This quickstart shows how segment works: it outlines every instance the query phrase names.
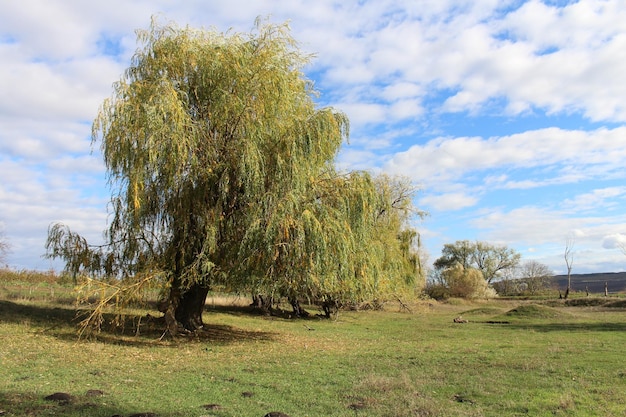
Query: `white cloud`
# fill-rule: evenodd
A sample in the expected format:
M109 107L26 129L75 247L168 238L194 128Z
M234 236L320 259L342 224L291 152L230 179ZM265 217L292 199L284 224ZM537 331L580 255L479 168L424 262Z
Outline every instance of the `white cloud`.
M484 232L485 236L491 240L512 242L513 241L533 245L537 242L556 242L564 239L566 231L570 229L574 221L564 218L557 213L551 212L544 208L528 206L506 211L495 209L477 216L473 221L473 225Z
M9 264L18 268L48 268L50 263L39 258L45 251L44 244L48 226L53 222L60 221L65 222L78 232L83 234L93 242L101 242L101 233L106 226L106 204L109 198L96 194L102 189L103 177L96 172L96 178L87 174L100 164L87 161L85 157L80 157L83 166L76 165L73 170L63 161L51 161L51 165L56 165L55 170L44 166L20 163L0 158L0 178L7 178L11 180L0 182L0 212L6 225L6 235L12 246L12 252L9 257Z
M575 268L580 272L599 272L607 269L596 269L600 264L613 270L624 270L621 254L605 254L601 249L615 248L624 234L615 231L625 230L626 216L622 213L609 214L605 213L596 213L592 215L578 215L545 206L523 206L508 210L494 209L476 213L471 222L479 232L479 239L498 242L514 247L534 247L543 246L541 251L536 251L532 257L539 258L549 253L554 253L541 260L557 271L564 267L563 254L567 238L573 236L573 251L575 255Z
M326 73L327 81L334 83L345 85L349 85L354 84L358 85L372 82L375 78L373 72L363 65L353 66L343 66L338 66L328 70Z
M73 59L67 62L59 63L36 61L13 50L19 49L19 45L0 45L0 57L6 64L0 68L0 88L5 94L5 99L0 101L0 109L5 117L22 118L41 121L46 120L55 121L61 118L75 118L79 120L90 120L93 116L103 98L110 94L112 84L122 72L122 66L105 57ZM107 84L102 81L110 80Z
M614 233L604 237L602 247L606 249L619 249L626 252L626 233Z
M419 198L418 205L422 207L426 206L438 211L454 211L474 206L478 201L477 197L458 192L456 193L452 192L450 193L434 195L429 195Z
M346 113L352 123L363 125L382 123L386 120L386 109L384 105L376 103L365 103L353 102L351 103L342 103L338 105L339 109Z
M74 122L64 119L52 121L23 118L15 118L0 116L0 122L4 129L0 131L0 152L12 158L45 161L60 155L90 153L90 127L89 123Z
M404 99L396 102L390 106L388 113L390 119L394 120L415 119L419 119L423 115L424 111L423 107L421 105L419 100Z
M554 47L562 48L581 45L600 46L608 39L619 33L624 24L622 17L624 12L620 2L616 1L589 0L574 2L559 9L536 0L532 0L525 3L514 12L507 15L503 20L502 29L504 28L517 38L543 49Z
M490 99L504 97L509 103L508 112L516 114L535 107L545 109L550 113L566 111L579 111L594 120L626 121L626 109L623 98L626 88L619 80L626 64L617 51L625 49L626 9L619 6L620 2L579 1L562 9L532 0L502 19L485 23L475 19L470 27L459 31L449 26L450 34L436 37L446 40L446 47L442 47L440 57L433 60L447 63L449 70L443 76L431 75L435 79L439 78L444 85L458 89L457 93L446 101L444 108L449 111L476 111ZM607 89L608 84L616 87Z
M341 166L405 174L431 192L418 201L440 211L462 208L453 212L468 217L469 209L484 210L473 226L487 237L514 242L517 237L539 249L543 241L554 242L563 230L581 229L586 245L625 231L619 229L624 189L614 184L589 186L576 194L568 193L549 207L531 202L519 208L500 204L497 209L481 206L494 190L515 190L526 195L543 187L599 180L624 180L623 165L626 154L626 102L626 83L621 82L626 71L626 8L621 0L581 0L558 7L556 2L501 0L448 0L424 2L410 0L346 1L263 0L218 2L153 0L93 2L76 0L25 0L0 2L0 126L0 173L11 180L0 183L0 213L15 239L15 256L27 260L28 247L39 247L49 221L68 219L92 236L99 236L105 217L103 167L90 156L90 124L103 98L109 95L136 47L134 29L148 27L150 16L163 12L163 19L223 30L250 31L257 16L270 16L273 22L291 21L294 36L307 51L318 55L307 69L323 94L321 100L349 114L354 135L340 156ZM483 135L449 136L436 120L447 112L458 112L459 117L489 115L576 116L614 124L604 128L569 125L551 128ZM592 216L597 206L612 213L612 217ZM445 133L433 140L430 132L440 129Z
M592 192L578 195L574 198L565 200L562 204L563 208L579 211L596 210L609 210L624 205L624 201L626 198L626 187L609 187L605 188L592 190Z
M381 158L372 150L348 149L341 152L337 162L340 170L348 171L353 170L367 170L372 171L372 162Z
M386 87L399 83L413 84L419 88L434 87L454 92L443 105L443 110L477 112L492 99L504 98L508 104L505 111L515 115L535 108L544 109L550 113L579 112L594 120L625 121L626 117L625 95L626 87L621 81L626 65L619 52L625 48L626 8L619 7L620 1L588 1L579 2L560 8L535 1L527 2L517 10L500 18L498 9L506 7L502 2L450 3L442 2L438 12L407 4L394 8L384 3L381 7L387 12L375 27L360 14L341 15L350 8L334 10L333 22L340 16L352 23L349 28L325 26L327 30L307 33L307 38L319 36L324 39L312 44L324 59L319 66L328 69L327 83L333 88L346 89L348 84L356 86L363 82L379 82L384 95ZM365 29L354 31L355 22ZM365 100L377 96L373 91ZM403 13L393 13L399 7Z
M536 130L513 135L486 139L477 137L441 138L434 139L422 145L414 145L407 150L394 154L385 165L385 170L413 178L416 182L439 186L442 181L456 181L471 173L503 168L512 169L562 166L565 168L573 166L576 174L569 179L577 181L587 176L586 167L594 166L596 170L592 171L594 176L622 169L622 161L626 159L626 128L621 127L610 130L604 129L589 132L583 131L571 131L555 128ZM507 182L509 188L526 188L540 183L528 180L516 181ZM566 168L563 172L554 174L562 179L571 174ZM558 182L558 178L551 178L552 183ZM545 184L546 178L540 182Z
M388 101L394 101L400 99L409 99L418 97L424 94L424 88L418 84L407 82L400 82L391 84L382 89L381 93L381 97Z

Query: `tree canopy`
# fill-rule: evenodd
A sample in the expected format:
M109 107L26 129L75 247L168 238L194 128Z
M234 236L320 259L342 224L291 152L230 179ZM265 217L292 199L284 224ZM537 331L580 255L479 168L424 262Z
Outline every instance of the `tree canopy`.
M551 279L554 275L553 271L546 265L534 260L530 260L525 262L521 265L519 274L521 281L525 283L528 293L535 294L548 288L551 282Z
M453 244L445 244L442 250L442 256L435 261L434 265L437 270L443 270L455 267L456 264L460 264L463 269L474 268L480 271L487 282L491 283L502 271L516 267L520 261L521 255L514 250L505 246L494 245L481 241L471 242L467 240L457 241Z
M64 258L67 270L99 277L116 277L134 286L137 282L160 286L166 300L166 318L173 328L180 324L189 330L202 326L201 312L210 286L219 284L230 290L338 302L370 299L413 288L421 274L414 246L417 234L410 226L411 217L418 212L411 205L415 190L407 181L383 176L375 177L365 172L338 172L334 165L335 156L348 137L349 121L341 111L316 107L314 85L301 72L311 58L300 51L287 26L257 23L256 33L246 34L201 30L153 21L150 29L137 31L140 46L120 81L115 83L112 98L105 100L93 124L93 143L100 143L112 193L110 222L104 246L94 247L61 223L51 226L47 244L48 256Z

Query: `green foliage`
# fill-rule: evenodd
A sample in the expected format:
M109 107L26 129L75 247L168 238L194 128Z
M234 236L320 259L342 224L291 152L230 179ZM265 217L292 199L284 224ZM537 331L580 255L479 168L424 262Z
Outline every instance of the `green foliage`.
M490 283L495 279L499 277L502 272L515 268L519 263L521 255L514 250L505 246L492 245L486 242L477 241L471 242L467 240L458 241L453 244L445 244L442 250L442 256L435 261L434 265L437 270L444 270L448 268L453 268L456 264L460 264L464 269L471 268L477 269L482 273L485 280Z
M110 272L110 268L104 267L103 257L104 255L102 247L95 248L89 245L85 238L71 231L68 226L60 223L51 224L48 230L48 237L45 246L47 251L45 257L52 258L62 258L65 262L64 272L71 275L76 284L78 275L85 273L93 273L100 274Z
M311 184L310 194L299 211L294 204L286 204L266 222L260 221L248 230L243 241L245 250L254 253L252 257L241 256L246 262L241 262L242 274L259 277L255 283L261 291L271 289L270 295L305 296L317 300L357 303L417 289L420 281L414 246L416 233L407 227L406 223L412 213L411 203L412 191L400 182L383 177L373 179L366 173L356 172L344 175L326 172Z
M420 273L415 254L416 234L409 226L410 217L417 213L410 205L415 190L406 181L384 177L373 178L364 172L338 173L333 161L348 135L349 123L344 114L329 108L316 108L312 83L301 72L309 57L300 52L286 25L257 24L256 34L221 33L154 23L149 30L137 31L141 45L121 80L115 84L113 96L104 102L93 124L93 142L100 142L112 192L112 216L105 247L94 247L62 225L53 225L49 231L48 256L64 258L68 272L124 278L132 287L148 280L159 283L175 308L193 286L206 288L217 283L235 291L341 302L370 299L416 287Z

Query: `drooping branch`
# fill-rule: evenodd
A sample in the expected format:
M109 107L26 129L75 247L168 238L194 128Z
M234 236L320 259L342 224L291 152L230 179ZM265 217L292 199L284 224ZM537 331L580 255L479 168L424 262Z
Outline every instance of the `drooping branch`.
M81 237L60 226L51 228L48 248L50 256L63 258L71 271L114 276L134 282L147 274L160 281L170 315L191 330L202 326L203 295L216 282L233 291L291 298L296 306L301 298L337 304L344 300L366 300L412 288L416 276L415 235L409 221L417 212L412 204L414 190L409 181L372 176L364 172L337 173L334 163L342 144L348 139L349 121L343 112L316 106L313 84L302 72L311 57L299 51L286 26L259 22L255 34L220 33L154 22L148 30L137 32L140 46L120 80L114 85L112 97L102 104L92 128L93 143L101 146L111 192L111 221L105 236L108 243L100 248L91 246Z

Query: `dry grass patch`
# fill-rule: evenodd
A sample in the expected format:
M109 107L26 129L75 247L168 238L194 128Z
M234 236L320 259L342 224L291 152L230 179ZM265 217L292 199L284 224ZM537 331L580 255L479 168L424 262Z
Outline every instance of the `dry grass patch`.
M437 401L426 393L419 391L420 381L415 381L406 373L400 373L399 375L393 376L374 374L367 375L355 385L356 396L346 398L351 402L348 407L360 411L364 415L375 415L405 417L412 416L433 416L440 415L441 407L437 405Z

